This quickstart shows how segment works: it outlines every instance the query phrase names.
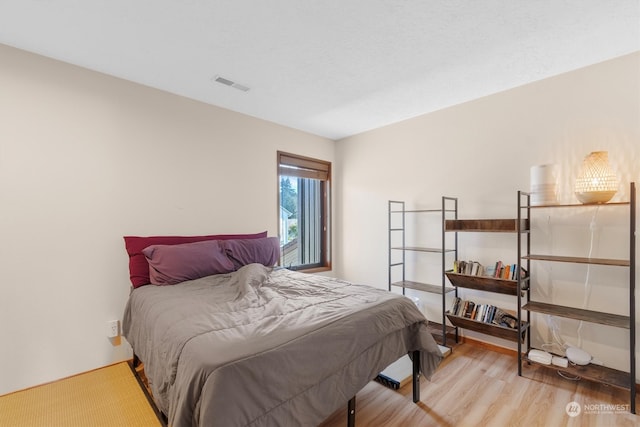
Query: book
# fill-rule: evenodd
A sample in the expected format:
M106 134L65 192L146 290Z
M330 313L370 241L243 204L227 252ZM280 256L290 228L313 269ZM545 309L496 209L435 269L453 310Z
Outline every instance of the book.
M468 306L468 301L463 300L460 305L457 312L456 311L456 316L463 317L464 317L464 313L465 313Z
M494 318L492 323L498 325L503 326L514 329L517 329L517 318L514 316L498 308L497 308L495 313Z
M505 264L501 261L497 261L494 265L486 266L477 261L471 261L455 260L451 271L458 274L476 276L485 276L508 280L518 280L518 271L522 278L527 277L527 270L515 264Z
M489 321L489 317L492 310L495 306L491 306L493 305L489 306L488 307L483 318L483 321L486 323L490 323Z
M471 318L471 311L472 313L474 306L475 308L475 303L471 301L467 301L467 306L465 310L464 317Z
M494 276L492 277L499 278L502 270L502 261L497 261L495 265Z
M477 276L482 276L486 274L486 268L480 262L476 261L471 261L455 260L453 264L452 272L458 274Z
M495 306L491 306L491 308L487 316L486 322L488 323L492 323L493 321L496 309L496 307Z
M457 313L458 307L461 301L462 300L458 297L455 297L453 301L452 306L450 310L450 313L455 315Z
M508 279L510 278L511 266L507 264L507 265L503 267L502 272L502 276L500 277L504 279Z
M486 317L486 314L491 306L492 305L486 304L485 304L482 311L481 315L478 320L484 322Z
M478 262L474 261L472 264L471 271L471 275L478 275L478 272L480 264Z

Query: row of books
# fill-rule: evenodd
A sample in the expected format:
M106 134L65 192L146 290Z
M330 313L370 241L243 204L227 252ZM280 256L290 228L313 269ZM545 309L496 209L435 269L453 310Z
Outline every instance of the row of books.
M453 266L453 272L460 274L479 276L483 276L486 274L485 269L483 265L476 261L469 261L455 260Z
M516 329L517 327L517 318L509 313L495 306L487 304L476 304L472 301L466 300L456 297L449 313L459 317L463 317L482 322L489 323Z
M478 276L486 276L510 280L517 280L517 276L518 264L505 264L501 261L497 261L494 266L484 266L480 263L476 261L467 261L455 260L453 267L453 272L460 274ZM526 269L521 267L520 270L522 277L526 277Z
M506 265L501 262L503 261L497 261L493 270L493 277L505 279L510 280L518 280L517 274L518 266L517 264ZM520 267L520 273L522 278L526 277L527 271L522 267Z

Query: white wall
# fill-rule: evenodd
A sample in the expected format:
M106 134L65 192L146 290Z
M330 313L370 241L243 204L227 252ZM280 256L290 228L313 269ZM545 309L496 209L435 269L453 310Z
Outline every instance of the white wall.
M271 236L278 232L276 150L289 151L334 162L333 266L335 275L385 288L387 284L387 199L405 199L417 208L438 205L441 195L459 196L461 217L509 217L515 215L515 190L528 188L529 166L553 161L561 165L562 201L571 201L570 183L584 155L595 149L608 149L623 182L640 181L640 54L635 54L332 143L328 140L0 45L0 336L0 395L130 358L130 349L125 342L115 346L105 336L105 321L121 317L130 288L122 235L183 234L268 231ZM461 236L462 257L505 257L503 248L513 244L510 236L497 241ZM625 367L614 341L603 350L597 346L604 333L619 339L611 330L584 326L585 344L600 352L611 350L614 365ZM596 251L624 248L619 226L610 233L599 232ZM590 300L609 309L615 302L596 293ZM618 217L599 213L601 231ZM568 336L575 335L576 324L564 324ZM616 199L629 196L623 188ZM584 247L584 235L574 246ZM572 219L557 218L561 226ZM591 213L578 215L589 222Z
M572 193L572 184L585 155L594 150L607 150L623 184L615 200L629 200L628 182L640 183L640 53L636 53L338 141L336 147L340 185L336 201L340 220L336 245L341 248L336 275L352 281L374 284L385 289L387 285L387 200L407 200L409 208L439 207L442 195L458 197L460 218L516 217L516 190L528 190L530 166L556 162L560 169L560 202L577 202ZM580 208L572 212L536 212L540 230L532 240L539 247L559 252L577 250L576 256L587 256L589 243L589 222L594 212ZM593 257L628 257L628 215L617 207L599 210ZM627 332L584 323L581 345L595 356L620 369L628 368ZM628 271L605 273L601 267L592 267L589 283L593 286L588 307L628 314L628 289L611 279L628 280ZM515 262L516 236L481 235L465 233L460 235L460 254L462 259L475 259L488 264L502 258L506 262ZM551 274L555 289L540 288L560 303L582 307L586 267L572 265L568 272L561 267L540 266L539 278ZM514 298L464 291L463 295L481 302L496 301L507 308L515 308ZM568 341L577 343L577 321L561 321L562 331ZM466 335L514 348L516 344L463 330ZM537 339L546 339L547 329L542 318L532 335ZM428 316L439 319L438 304L428 311ZM411 225L424 232L428 225L411 220ZM552 244L544 243L543 236L551 236ZM419 262L432 264L422 254ZM580 222L587 227L573 227Z
M276 150L283 150L334 162L334 142L308 134L0 45L0 324L0 395L130 358L130 348L124 341L116 346L106 338L106 320L121 318L129 291L128 260L122 235L202 234L264 231L276 236L278 228Z

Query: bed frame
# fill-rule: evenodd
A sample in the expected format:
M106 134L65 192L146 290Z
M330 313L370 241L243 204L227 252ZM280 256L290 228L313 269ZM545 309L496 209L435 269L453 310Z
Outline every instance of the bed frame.
M153 400L137 369L140 366L141 362L137 355L134 352L132 363L130 366L140 386L152 407L163 427L167 427L167 416L158 409ZM411 353L412 365L412 376L413 402L416 403L420 400L420 367L420 351L414 351ZM356 396L354 396L348 401L347 408L347 427L355 427L356 413Z
M420 386L419 381L420 377L420 373L419 369L420 365L420 351L414 351L411 353L412 365L412 378L413 398L413 402L416 403L420 400ZM354 396L348 401L347 410L348 408L347 421L347 427L355 427L356 405L356 397Z
M149 403L152 409L156 415L159 421L163 427L168 427L168 420L167 416L163 412L159 410L144 380L140 376L138 368L141 364L141 362L137 355L134 352L133 359L129 364L130 368Z

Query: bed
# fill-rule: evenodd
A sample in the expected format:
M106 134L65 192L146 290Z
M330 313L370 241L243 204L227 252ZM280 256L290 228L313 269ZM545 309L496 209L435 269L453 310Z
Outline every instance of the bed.
M443 357L426 327L426 319L408 298L366 285L359 285L323 276L306 274L275 267L270 259L253 262L256 254L246 253L240 263L232 252L222 249L221 253L233 260L230 271L175 282L166 286L138 286L131 292L123 318L123 333L144 366L155 403L166 416L170 426L269 426L278 425L315 426L349 400L352 424L355 394L388 365L407 353L413 356L415 371L429 379ZM416 375L414 381L414 402L419 396ZM224 247L232 246L237 242L231 239Z

